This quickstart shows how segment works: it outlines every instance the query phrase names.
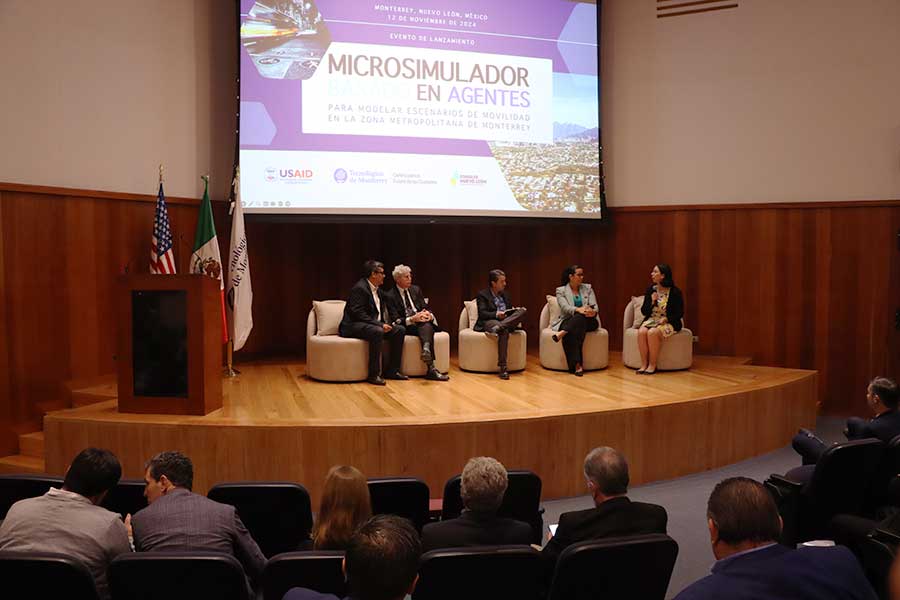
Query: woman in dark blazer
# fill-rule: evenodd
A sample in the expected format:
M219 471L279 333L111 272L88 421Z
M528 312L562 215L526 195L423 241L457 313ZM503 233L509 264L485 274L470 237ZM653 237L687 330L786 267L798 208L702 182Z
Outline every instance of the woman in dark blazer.
M646 290L641 312L645 318L638 331L638 345L643 366L635 372L649 375L655 373L659 351L664 340L682 329L683 322L684 304L682 292L674 283L670 266L664 263L658 263L651 272L652 285Z
M556 296L560 311L560 316L550 327L557 332L553 336L554 343L562 341L569 372L579 376L583 376L583 363L582 350L586 333L596 331L600 325L597 310L597 302L591 285L583 283L584 271L580 265L571 265L562 272L561 286L556 289Z

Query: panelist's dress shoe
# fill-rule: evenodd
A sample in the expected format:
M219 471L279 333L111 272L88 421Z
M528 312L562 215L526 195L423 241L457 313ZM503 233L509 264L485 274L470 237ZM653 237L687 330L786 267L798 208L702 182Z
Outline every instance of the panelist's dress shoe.
M371 384L375 385L382 386L386 385L386 380L379 375L375 376L367 377L366 381Z
M439 381L449 381L449 376L440 372L435 368L431 368L427 373L425 378L428 380Z
M398 380L407 380L410 378L398 371L392 371L394 372L389 372L384 375L385 379Z

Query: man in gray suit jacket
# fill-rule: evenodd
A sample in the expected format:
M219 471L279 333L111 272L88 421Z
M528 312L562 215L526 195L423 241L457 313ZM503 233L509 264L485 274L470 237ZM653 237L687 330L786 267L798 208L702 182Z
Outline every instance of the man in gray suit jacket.
M232 506L215 502L201 495L192 493L193 467L189 458L180 452L171 451L158 454L147 463L145 475L145 493L149 506L135 514L130 521L133 532L134 543L136 551L210 551L231 554L238 559L252 584L260 581L266 561L264 556Z

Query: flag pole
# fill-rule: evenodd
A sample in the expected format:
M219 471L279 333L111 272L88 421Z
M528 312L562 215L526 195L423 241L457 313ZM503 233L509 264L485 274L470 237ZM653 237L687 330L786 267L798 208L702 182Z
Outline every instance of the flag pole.
M239 375L240 371L233 368L233 348L234 344L233 340L233 336L229 335L229 339L226 343L226 367L224 371L224 376L227 378L233 378Z

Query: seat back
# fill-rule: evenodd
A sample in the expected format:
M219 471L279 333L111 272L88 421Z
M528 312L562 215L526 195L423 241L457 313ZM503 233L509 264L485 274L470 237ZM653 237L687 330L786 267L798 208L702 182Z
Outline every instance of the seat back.
M891 504L889 496L891 482L900 472L900 435L897 435L887 443L880 460L873 474L870 486L867 490L866 498L863 507L863 512L874 516L879 508Z
M312 337L316 335L317 329L317 324L315 312L314 308L311 308L308 315L306 333L306 337L307 341Z
M539 331L543 330L550 326L550 316L549 303L545 303L541 311L539 321Z
M306 552L292 552L280 554L270 559L266 565L263 578L264 598L281 599L290 588L297 587L311 589L324 594L333 594L342 599L347 593L345 580L342 569L343 552L335 551L308 551Z
M312 514L310 496L303 486L290 482L234 482L215 485L209 491L207 495L212 500L234 506L239 516L265 556L269 558L279 553L297 550L301 543L309 539L312 526Z
M51 487L60 488L64 478L44 475L20 474L0 475L0 520L5 519L10 507L20 500L41 496L47 492Z
M625 309L623 317L623 332L629 329L633 328L634 324L635 313L635 309L630 297L625 305Z
M78 560L65 555L48 553L1 551L0 556L0 578L11 597L32 598L50 598L72 600L97 600L98 596L93 577L86 566ZM17 596L12 595L12 591L16 592Z
M863 569L876 592L880 598L888 598L887 581L889 572L896 556L898 547L900 547L900 537L890 531L876 529L867 535L867 537L860 546L860 559Z
M678 545L671 537L661 534L651 534L638 536L589 541L573 544L564 550L558 559L548 600L584 600L630 598L645 600L664 600L678 552Z
M110 565L108 575L112 600L186 600L200 598L215 598L219 600L247 600L249 595L247 581L240 563L232 556L220 553L180 552L143 552L119 555Z
M506 598L520 600L538 600L540 591L540 553L529 546L484 546L476 547L435 550L422 555L419 571L419 580L413 594L413 600L497 600Z
M458 331L462 331L470 327L468 315L465 305L464 305L459 317L458 326Z
M498 516L512 518L527 523L532 527L533 543L540 544L543 531L543 510L540 506L542 487L542 482L539 476L530 470L509 470L508 475L508 486L502 503L498 511ZM461 475L456 475L447 481L444 487L441 519L445 520L459 517L463 509L463 504L461 496Z
M145 483L142 479L121 479L114 488L110 489L103 501L102 506L108 510L120 514L123 518L129 514L134 514L140 510L147 507L148 503L144 495Z
M375 478L367 480L370 494L373 514L388 514L395 515L409 519L419 532L429 520L429 512L430 492L426 482L413 477L397 477L393 478Z
M807 535L819 535L831 517L839 513L858 514L862 506L866 491L882 458L885 447L882 441L873 438L845 442L829 447L818 460L810 481L802 490L801 520L804 524L803 529Z

